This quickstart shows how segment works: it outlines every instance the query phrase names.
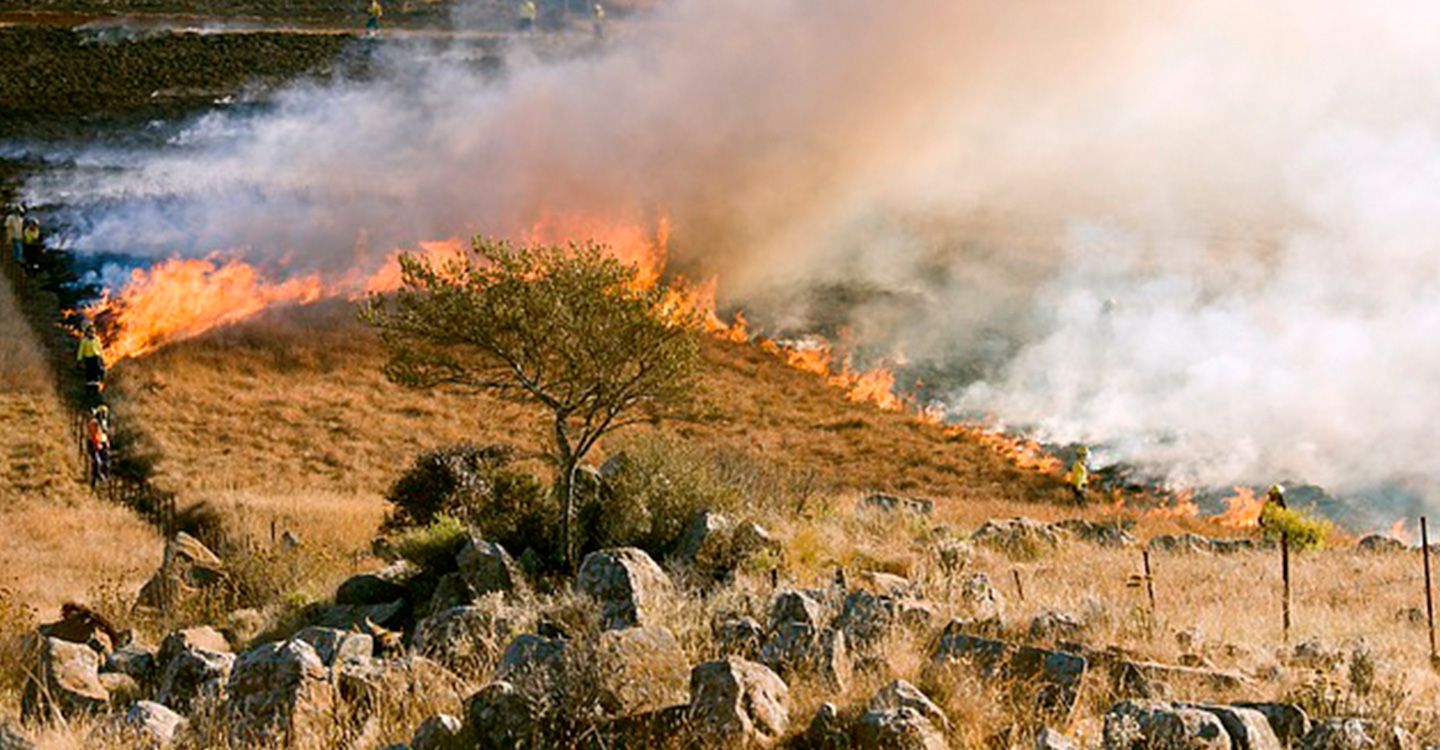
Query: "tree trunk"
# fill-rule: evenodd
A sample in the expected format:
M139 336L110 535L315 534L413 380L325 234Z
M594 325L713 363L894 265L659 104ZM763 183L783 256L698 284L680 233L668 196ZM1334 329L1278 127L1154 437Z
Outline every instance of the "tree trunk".
M555 427L555 434L557 450L557 466L556 489L560 506L560 540L562 549L561 560L566 571L574 573L575 565L571 529L574 501L575 475L581 458L572 451L564 416L557 416Z

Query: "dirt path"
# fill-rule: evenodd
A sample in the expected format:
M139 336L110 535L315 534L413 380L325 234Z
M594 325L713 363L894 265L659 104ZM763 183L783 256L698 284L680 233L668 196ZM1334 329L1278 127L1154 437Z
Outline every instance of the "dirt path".
M20 601L38 610L40 617L51 618L60 604L69 599L86 599L103 587L137 588L158 563L163 543L151 528L128 510L93 499L79 479L80 470L69 439L68 417L56 394L44 350L22 315L9 279L0 276L0 587L15 591Z

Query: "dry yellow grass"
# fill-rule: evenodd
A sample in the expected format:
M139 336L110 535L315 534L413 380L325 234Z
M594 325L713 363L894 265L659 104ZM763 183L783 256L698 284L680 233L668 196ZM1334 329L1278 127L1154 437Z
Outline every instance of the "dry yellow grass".
M84 599L91 588L107 581L137 588L159 562L163 541L131 512L94 499L85 488L70 436L68 418L56 396L46 356L20 312L10 284L0 280L0 462L0 587L15 590L19 600L48 619L66 599Z

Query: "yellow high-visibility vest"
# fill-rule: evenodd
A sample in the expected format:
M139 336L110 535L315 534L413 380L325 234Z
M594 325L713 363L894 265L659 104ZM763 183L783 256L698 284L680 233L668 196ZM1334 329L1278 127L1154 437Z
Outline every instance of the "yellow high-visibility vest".
M1073 488L1084 490L1088 485L1088 469L1083 460L1076 460L1072 465L1067 481Z
M537 17L537 7L535 3L528 0L522 4L521 9L522 18L533 20Z
M77 360L83 360L89 357L98 357L103 358L103 349L98 339L94 337L86 337L81 340L78 351Z

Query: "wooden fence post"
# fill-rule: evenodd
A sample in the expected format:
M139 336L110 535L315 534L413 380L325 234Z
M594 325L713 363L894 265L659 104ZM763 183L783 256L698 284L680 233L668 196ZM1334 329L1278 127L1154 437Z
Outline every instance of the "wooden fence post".
M1290 562L1288 532L1282 532L1281 537L1282 571L1283 591L1283 636L1285 644L1289 644L1292 621L1292 608Z
M1425 593L1429 639L1429 653L1432 666L1437 664L1436 635L1431 572L1431 552L1428 540L1428 529L1426 517L1422 516L1420 520L1422 551L1424 565Z

